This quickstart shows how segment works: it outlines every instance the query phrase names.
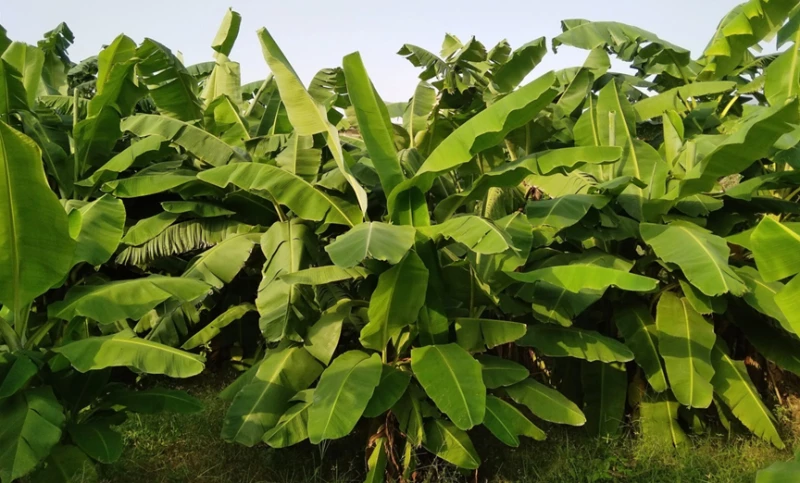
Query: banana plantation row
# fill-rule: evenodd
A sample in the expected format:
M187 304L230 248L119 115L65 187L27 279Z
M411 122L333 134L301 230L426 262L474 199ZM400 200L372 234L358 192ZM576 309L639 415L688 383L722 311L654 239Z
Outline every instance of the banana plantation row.
M360 423L371 429L367 481L411 481L418 463L434 456L466 470L481 465L469 431L483 425L502 445L519 446L522 437L543 441L551 424L585 426L592 435L619 435L625 426L677 447L704 427L747 430L783 449L768 370L800 375L800 150L800 8L797 0L751 0L728 13L699 56L637 27L611 22L563 20L562 33L549 42L542 37L514 49L505 41L489 47L447 35L438 54L407 43L398 52L423 73L409 102L385 103L374 88L358 53L345 56L341 67L322 69L306 88L267 29L257 32L271 75L262 81L242 85L239 64L229 58L242 18L229 10L212 44L214 61L187 66L162 43L119 36L97 55L75 64L66 56L74 34L62 23L35 46L0 38L0 480L58 482L118 459L125 448L118 428L130 413L202 411L200 402L182 391L154 386L147 375L187 378L201 375L210 356L242 372L219 396L230 403L220 438L247 446L265 444L275 448L347 437ZM584 65L547 73L535 71L548 49L564 45L586 50ZM611 71L611 55L630 65L630 74ZM780 54L759 55L758 44L769 39Z

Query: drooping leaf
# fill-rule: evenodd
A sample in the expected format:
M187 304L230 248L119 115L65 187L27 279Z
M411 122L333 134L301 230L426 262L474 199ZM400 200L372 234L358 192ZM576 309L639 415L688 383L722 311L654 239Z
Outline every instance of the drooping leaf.
M159 166L155 165L140 171L134 175L126 178L112 180L103 184L102 190L119 198L133 198L153 195L180 187L196 180L196 172L186 169L174 169L170 166Z
M186 341L181 347L183 350L190 350L208 343L212 340L220 333L223 328L240 319L249 312L256 310L255 306L248 303L243 304L231 307L218 316L202 329Z
M273 448L281 448L291 446L307 439L308 437L308 411L313 401L313 389L307 389L300 392L293 397L291 401L296 401L280 418L277 424L271 429L264 434L263 441Z
M636 362L643 370L646 378L651 387L657 392L663 392L668 388L666 376L662 367L658 349L657 328L652 316L645 306L636 304L614 312L614 320L628 347L632 350Z
M42 70L44 62L44 54L40 49L24 43L15 41L10 44L4 52L0 52L2 55L2 60L15 69L21 76L22 82L27 98L27 107L33 107L41 78Z
M3 380L0 383L0 400L11 397L26 386L32 378L38 374L39 368L29 357L23 354L13 355L7 353L4 357L0 358L0 378Z
M294 134L288 137L285 148L275 158L277 166L309 182L315 181L320 168L322 151L313 147L313 137Z
M203 411L204 407L202 401L190 395L183 391L158 387L148 389L138 389L134 390L118 389L111 392L106 400L107 404L124 406L127 411L142 414L155 414L161 412L167 412L179 414L191 414Z
M314 401L309 410L309 419L308 423L309 439L314 445L325 439L337 439L348 435L361 417L380 379L382 365L377 354L370 356L360 351L350 351L338 356L323 373L314 392Z
M679 284L684 295L694 310L703 315L708 315L712 313L724 313L726 306L726 300L724 296L710 297L703 293L693 285L683 280L679 280ZM735 270L736 274L744 281L744 279L739 272Z
M585 264L574 264L548 267L527 272L505 272L512 279L527 283L545 282L557 286L562 287L571 292L577 293L584 289L603 290L611 286L617 287L623 290L642 292L647 292L655 289L659 285L657 280L628 272L604 267Z
M370 273L366 269L359 267L347 268L343 268L336 266L324 266L322 267L314 267L291 273L284 274L280 276L281 280L288 284L323 285L348 280L359 279L367 277Z
M386 467L388 459L385 437L381 437L376 440L374 448L368 460L368 473L365 482L368 483L379 483L384 482Z
M780 310L788 325L792 328L791 332L797 332L800 328L800 277L796 276L791 280L782 288L780 292L775 295L773 300Z
M91 265L98 266L108 261L116 250L121 240L126 217L125 207L122 201L109 195L106 195L78 209L81 218L79 232L75 238L76 246L73 264L81 262L87 262Z
M715 82L696 82L672 89L651 97L642 100L634 104L634 108L638 121L645 121L660 116L668 111L674 111L681 113L687 111L687 102L692 98L711 95L717 95L731 90L735 87L735 83L727 81L719 81Z
M122 130L131 132L140 137L144 137L156 135L166 139L183 148L193 156L202 161L212 166L223 166L234 160L239 161L243 160L242 155L230 146L202 129L177 119L172 119L168 117L148 114L138 114L124 120L121 126Z
M441 237L453 240L464 245L469 249L480 254L494 254L503 252L513 247L513 241L509 235L492 221L482 217L469 215L452 218L440 224L429 227L418 227L419 230L431 238Z
M652 441L667 445L678 446L688 441L688 438L679 424L678 419L678 413L679 403L668 396L662 396L654 401L640 402L640 408L641 424L643 435L648 438L652 438Z
M553 45L554 49L563 44L588 50L600 47L608 47L624 61L634 61L634 65L638 67L637 62L655 65L673 64L682 67L690 62L690 51L661 39L653 33L632 26L617 22L592 22L580 19L562 20L562 27L563 33L553 38Z
M485 196L490 189L496 187L511 187L519 185L525 178L532 174L546 176L560 170L570 170L578 168L586 164L597 165L612 163L619 160L624 150L618 147L596 146L582 146L578 147L556 149L530 155L511 163L505 163L492 170L485 173L475 180L470 187L462 192L453 194L440 202L436 207L434 211L437 220L443 221L452 215L461 206L467 202L480 199ZM601 205L599 197L585 198L581 196L580 200L595 200L597 205Z
M782 25L794 7L793 2L755 0L734 7L720 22L715 33L704 52L704 60L705 66L699 77L703 79L719 79L729 74L751 55L750 48L773 33L778 27Z
M410 100L403 113L403 125L408 133L411 140L412 146L415 145L415 136L426 129L427 120L433 109L436 98L436 92L434 88L422 80L417 86L415 90L414 95Z
M769 217L764 217L753 232L750 238L750 243L759 273L765 282L771 282L782 279L800 272L800 235L787 226L776 221Z
M197 375L204 369L204 358L200 356L136 337L132 331L124 331L110 336L94 337L69 343L53 350L68 359L75 369L82 372L104 369L110 367L131 367L148 374L162 374L177 378L185 378Z
M110 421L101 419L95 419L77 424L68 424L67 429L72 441L89 456L102 463L109 464L113 463L118 460L124 450L124 446L122 434L114 430L110 426Z
M425 265L417 254L411 250L400 263L380 275L377 286L370 299L368 313L369 323L362 328L360 338L362 345L366 348L380 351L384 351L389 340L398 333L402 328L416 320L421 308L425 302L425 297L429 274Z
M411 364L415 375L425 391L441 411L445 413L458 428L468 430L483 421L485 410L486 390L482 378L480 364L467 352L456 344L446 344L442 345L432 345L411 349Z
M709 297L729 292L741 296L746 290L746 286L728 265L729 249L725 241L712 233L691 223L678 221L668 225L660 225L645 223L640 225L641 235L645 242L650 245L659 257L667 262L677 264L692 284Z
M514 401L529 408L533 414L542 419L550 422L575 426L583 426L586 422L586 418L582 411L571 401L559 392L533 379L529 378L521 382L505 388L505 390Z
M126 265L146 266L157 260L171 256L209 248L233 236L241 234L248 234L254 231L253 226L222 218L190 220L169 226L159 233L152 235L150 239L139 246L130 246L121 251L116 259L117 264Z
M48 308L48 316L68 320L81 316L87 317L103 324L109 324L127 319L138 320L157 305L171 298L186 302L192 301L208 292L209 286L204 282L183 278L153 275L144 278L124 280L97 285L76 286L71 289L63 301L53 303Z
M466 346L459 341L459 345L468 350L477 350L482 351L484 345L490 349L498 346L516 341L525 336L527 326L521 323L511 321L488 319L466 318L458 318L455 320L457 337L462 328L466 328L466 332L473 332L479 337L479 347L473 348L473 344L466 344Z
M405 393L411 379L411 373L394 367L389 365L383 364L380 381L373 394L364 412L364 417L378 417L395 405L398 401Z
M731 411L748 429L761 438L770 442L779 448L783 448L784 444L781 439L775 424L775 418L762 401L757 390L751 381L744 363L740 361L733 360L728 353L727 348L722 340L718 340L714 346L711 356L711 361L715 371L714 376L711 381L715 392Z
M593 207L599 209L604 207L609 199L598 195L574 194L528 204L526 208L526 215L529 222L535 227L546 226L558 229L566 228L579 222Z
M52 448L61 440L62 426L65 420L63 409L49 387L29 389L10 398L0 401L0 420L4 428L0 442L0 479L5 483L11 483L31 472L38 464L48 456Z
M492 78L493 83L497 86L499 92L510 92L518 86L523 80L541 61L547 52L547 43L544 37L539 38L527 43L514 50L508 60L497 68L493 73Z
M237 163L204 171L199 174L198 179L223 188L231 184L248 191L252 190L258 195L260 190L268 193L268 198L286 206L303 219L354 226L362 220L356 207L345 201L317 189L305 180L279 168L265 164L245 163Z
M45 460L45 464L42 466L31 475L31 481L35 483L73 483L77 477L86 481L92 481L98 477L94 462L82 451L74 445L56 445Z
M284 337L298 332L302 333L302 328L294 326L302 319L302 299L307 287L288 284L280 279L280 275L296 272L310 265L315 248L309 227L298 220L294 219L287 222L274 223L261 237L261 249L266 259L262 271L261 281L258 287L256 302L260 315L259 326L264 337L270 341L278 341Z
M0 121L0 189L7 194L0 198L0 269L6 281L0 285L0 302L14 310L21 311L25 305L60 281L71 267L75 243L69 234L68 219L55 194L49 189L41 160L40 150L31 139Z
M345 299L341 300L321 314L319 319L308 330L304 343L305 349L326 366L329 364L332 357L339 342L343 323L349 316L352 309L352 301Z
M693 309L686 299L678 297L670 292L664 292L660 297L657 308L656 325L658 332L658 350L665 363L666 371L672 392L682 405L704 409L710 405L713 391L711 380L715 371L711 363L711 351L716 337L712 325Z
M145 39L135 54L141 59L138 65L149 93L162 115L186 122L202 119L202 108L197 95L197 87L195 79L189 74L181 62L174 56L170 50L161 44L151 39Z
M132 144L100 167L87 179L77 183L79 186L96 186L116 178L118 174L126 170L136 163L140 157L144 157L160 150L161 146L166 140L160 136L156 135L150 135L150 136Z
M470 469L477 469L480 464L480 459L467 433L450 422L435 418L425 423L425 439L424 444L425 448L444 460L453 464L461 468Z
M206 87L213 92L203 93L208 96L207 99L213 99L208 104L204 112L204 124L205 130L222 141L227 145L242 149L246 148L246 142L250 139L249 130L245 120L241 117L237 103L241 96L239 89L238 63L228 62L216 67ZM219 81L220 73L230 71L230 78L223 84ZM211 84L212 79L217 83Z
M414 228L409 226L400 226L377 222L370 222L357 225L325 247L335 265L345 268L352 268L368 258L386 261L393 265L398 264L414 244L415 232Z
M738 129L721 142L688 172L677 190L672 190L668 196L685 196L702 192L710 191L720 178L741 172L758 160L769 155L774 145L781 136L794 130L794 126L800 121L800 110L798 110L798 101L794 100L786 105L758 110L742 120Z
M13 111L28 110L27 96L20 72L4 60L0 59L0 86L5 94L0 100L0 121L9 122Z
M785 285L780 282L765 282L757 270L748 266L734 269L747 286L748 290L743 297L746 303L756 310L764 314L777 320L784 329L790 332L797 333L800 327L793 327L776 302L776 295L783 291Z
M249 258L254 245L259 240L259 234L255 233L231 235L213 247L195 257L184 272L182 277L200 280L218 289L222 289L224 285L230 283L242 269Z
M536 324L528 327L528 332L518 341L516 345L536 347L542 354L553 357L573 357L583 359L590 362L597 361L606 363L615 362L627 362L633 360L634 355L625 345L618 341L602 335L598 332L594 331L548 324Z
M546 436L544 432L536 426L516 408L510 404L494 396L488 395L486 403L486 415L483 423L500 441L509 446L518 447L520 443L519 436L526 436L539 441L545 440Z
M787 337L784 330L764 323L763 319L747 316L743 308L742 315L736 314L734 310L730 310L726 314L731 321L743 331L748 341L765 357L781 368L800 375L800 343L792 337Z
M222 438L227 441L234 441L247 446L252 446L260 442L267 432L278 424L281 417L289 407L291 398L301 391L306 389L322 373L322 367L303 347L291 347L277 350L269 350L264 360L254 367L254 371L235 396L223 423Z
M477 359L481 365L483 379L485 386L489 389L495 389L506 386L511 386L528 378L530 374L528 369L521 365L509 360L500 357L488 355L481 355Z
M624 365L616 363L587 362L581 365L581 376L584 393L584 410L587 420L587 427L591 434L602 436L615 436L619 433L623 421L627 391L627 377Z

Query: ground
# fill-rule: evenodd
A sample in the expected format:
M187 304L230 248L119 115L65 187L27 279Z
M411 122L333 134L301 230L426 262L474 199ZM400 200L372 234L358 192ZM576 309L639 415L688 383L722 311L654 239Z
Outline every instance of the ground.
M503 447L487 433L472 435L484 462L477 476L472 472L464 475L442 463L433 462L419 469L420 481L541 482L553 483L634 482L639 483L752 482L756 471L776 461L791 459L790 449L780 451L748 435L707 435L693 438L691 445L675 450L631 436L608 440L588 437L580 428L550 427L546 442L527 441L517 449ZM264 445L249 448L223 442L219 435L227 404L215 398L227 377L211 382L206 378L185 382L180 386L206 402L206 411L193 415L173 415L133 416L122 427L127 444L123 457L116 464L100 468L103 481L117 483L158 483L199 482L216 483L363 482L365 464L363 448L367 435L357 435L320 446L305 443L289 449L273 450ZM787 432L792 432L791 421L784 416Z

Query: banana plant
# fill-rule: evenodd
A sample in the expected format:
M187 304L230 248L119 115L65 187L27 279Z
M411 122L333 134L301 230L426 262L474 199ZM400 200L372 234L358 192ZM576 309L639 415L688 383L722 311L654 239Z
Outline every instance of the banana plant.
M241 86L239 65L230 57L242 20L229 10L211 44L214 61L188 66L157 40L118 37L96 56L74 65L65 54L73 35L63 24L36 47L1 39L0 183L4 187L0 265L8 283L0 285L0 420L14 431L0 437L0 479L10 482L29 473L43 481L59 481L89 460L110 463L123 451L116 427L128 412L199 411L196 399L165 389L145 389L146 373L189 378L203 371L205 357L228 361L243 374L219 395L230 404L221 433L225 441L282 448L308 440L313 444L346 437L360 424L371 431L367 480L410 480L426 452L464 469L476 470L482 462L469 433L481 424L502 444L519 447L522 436L541 442L551 425L585 426L592 435L617 436L625 423L668 446L685 444L688 434L718 424L745 428L778 447L784 446L762 375L744 359L757 360L762 370L800 373L797 309L799 257L797 149L800 118L796 1L750 0L727 15L700 57L648 31L615 22L565 20L551 47L572 46L589 52L582 66L544 73L534 71L548 47L543 38L514 49L505 41L488 50L478 41L446 36L439 55L407 43L399 53L424 71L409 102L384 102L356 52L304 84L268 30L257 33L270 74L267 79ZM774 35L784 54L758 57L753 47ZM612 72L610 55L630 64L636 75Z
M584 66L544 74L517 87L539 60L519 61L517 84L500 74L514 56L447 36L441 57L406 44L399 53L424 69L420 86L408 103L385 103L375 89L357 52L342 59L350 123L358 132L342 137L352 172L369 194L366 215L327 199L301 204L274 166L284 167L276 156L264 166L223 166L201 173L199 178L222 188L258 193L290 211L260 239L265 262L256 299L265 352L221 397L231 402L222 438L249 446L264 442L274 447L346 437L363 419L373 420L368 480L412 477L421 448L464 469L476 469L481 462L468 431L482 424L502 443L517 447L522 435L541 441L545 424L585 425L593 435L618 435L626 419L666 445L684 444L688 432L702 430L719 417L728 427L736 423L780 448L784 446L769 400L762 399L743 357L763 357L774 367L797 372L792 283L796 234L790 220L797 211L793 154L799 117L795 66L789 61L751 63L745 55L732 70L714 69L709 51L694 61L690 52L641 29L617 23L568 20L553 44L588 49ZM331 108L312 98L271 36L262 30L263 51L290 124L304 123ZM784 27L781 38L790 40L792 5L770 5L759 13ZM611 73L608 53L632 64L638 76ZM333 151L324 121L313 132ZM349 195L343 174L338 192Z
M205 106L192 100L198 83L167 48L149 39L140 46L121 35L96 57L75 65L65 55L73 34L63 24L36 47L18 42L4 43L1 64L4 87L0 136L3 197L0 234L2 286L0 304L0 420L6 429L0 439L0 481L11 482L27 476L36 481L70 481L74 475L94 473L94 463L113 463L124 449L122 434L116 430L128 413L193 412L203 410L200 402L184 392L155 386L146 380L147 373L177 378L194 377L204 370L205 357L175 347L188 339L186 325L208 319L201 304L232 278L230 257L249 256L257 226L231 219L235 212L207 199L209 189L195 178L201 166L249 158L247 152L222 140L231 112L238 116L241 100L231 103L227 92ZM192 105L208 120L199 128L185 121ZM167 90L149 74L154 69L169 77ZM183 80L184 90L173 87Z

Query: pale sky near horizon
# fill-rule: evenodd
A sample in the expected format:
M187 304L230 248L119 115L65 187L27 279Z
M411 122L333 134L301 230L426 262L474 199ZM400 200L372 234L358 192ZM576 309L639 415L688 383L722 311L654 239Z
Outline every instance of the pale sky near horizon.
M566 0L559 1L511 0L444 2L413 0L397 2L353 0L343 4L317 0L301 0L278 2L243 0L141 0L134 2L87 0L68 2L61 0L9 0L0 11L0 24L6 28L11 39L33 44L62 20L69 25L77 38L68 53L74 62L97 53L122 32L139 42L148 36L183 54L186 65L212 60L211 41L228 6L242 14L242 27L230 59L241 63L243 83L262 79L269 73L254 31L266 26L306 84L320 68L339 66L344 55L359 50L368 72L381 96L387 101L403 101L412 95L420 71L396 53L404 43L412 43L438 54L445 32L455 34L464 42L474 35L489 48L505 37L514 48L541 36L547 37L548 43L560 32L560 19L583 18L596 21L611 20L635 25L690 50L694 58L702 52L721 18L742 0ZM534 73L582 64L587 52L563 47L556 56L551 50Z

